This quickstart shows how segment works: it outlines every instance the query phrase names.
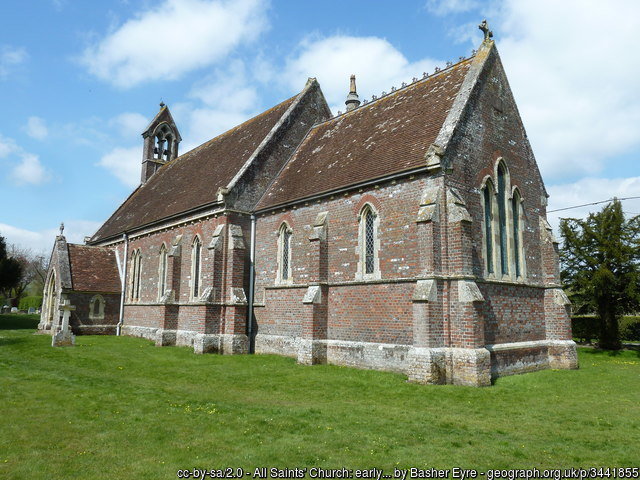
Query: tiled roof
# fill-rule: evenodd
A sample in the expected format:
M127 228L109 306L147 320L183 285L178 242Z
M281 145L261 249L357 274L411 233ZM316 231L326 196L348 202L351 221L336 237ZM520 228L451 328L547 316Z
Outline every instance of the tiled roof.
M263 209L419 167L425 165L425 154L428 148L435 140L459 91L473 59L467 59L440 72L314 127L260 201L256 209Z
M100 292L120 292L121 286L115 255L113 251L104 247L97 247L73 244L68 244L69 257L73 290L77 291Z
M188 152L162 167L144 184L138 187L130 196L93 236L91 241L98 241L121 233L216 201L218 188L226 186L249 158L297 97L293 97Z

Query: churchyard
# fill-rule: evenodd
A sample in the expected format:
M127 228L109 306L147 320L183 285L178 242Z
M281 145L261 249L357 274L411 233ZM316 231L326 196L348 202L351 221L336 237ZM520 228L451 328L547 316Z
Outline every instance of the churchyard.
M34 315L0 315L0 478L121 479L175 479L179 469L233 467L253 472L254 467L382 468L391 475L394 468L477 468L483 471L496 468L637 467L640 462L640 354L631 350L614 354L586 348L579 349L580 370L546 371L498 379L491 388L410 385L402 375L324 365L300 366L291 358L253 355L195 355L191 349L176 347L156 348L151 342L137 338L106 336L78 336L74 347L51 347L51 336L33 334L39 319Z

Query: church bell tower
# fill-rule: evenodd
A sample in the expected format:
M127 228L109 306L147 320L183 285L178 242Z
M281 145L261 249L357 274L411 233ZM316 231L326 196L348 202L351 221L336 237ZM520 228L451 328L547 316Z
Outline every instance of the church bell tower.
M144 140L141 179L141 183L146 183L153 174L163 165L175 159L178 155L178 146L181 140L181 137L176 126L168 107L162 101L160 104L160 110L142 135Z

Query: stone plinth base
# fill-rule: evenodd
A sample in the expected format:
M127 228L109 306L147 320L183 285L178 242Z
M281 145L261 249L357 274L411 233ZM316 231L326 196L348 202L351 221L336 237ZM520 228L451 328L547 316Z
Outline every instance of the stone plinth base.
M255 342L255 353L283 355L296 358L298 363L308 365L322 363L397 372L406 374L410 382L429 384L449 384L475 386L488 386L497 377L523 373L552 368L576 368L575 344L571 342L549 341L523 342L488 346L484 348L432 348L390 344L328 340L309 340L296 337L257 334Z
M249 347L248 337L244 335L220 334L203 334L193 331L177 330L146 327L124 326L122 330L124 335L143 338L154 341L157 346L184 346L193 348L195 353L201 354L206 353L229 354L244 354L248 353Z
M327 342L315 341L307 339L303 339L298 342L297 359L297 363L305 365L322 364L327 363Z
M553 369L578 369L578 363L576 345L572 340L567 341L553 340L549 342L548 352L549 358L549 366Z
M52 336L52 347L67 346L75 346L75 335L69 330L62 330Z

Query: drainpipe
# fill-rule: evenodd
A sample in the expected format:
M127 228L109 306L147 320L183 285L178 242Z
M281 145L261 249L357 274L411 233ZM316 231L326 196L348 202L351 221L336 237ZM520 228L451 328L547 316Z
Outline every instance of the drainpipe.
M118 323L116 327L116 335L119 336L121 335L121 328L123 324L124 308L124 303L126 291L126 279L127 273L128 245L129 243L127 234L123 232L124 250L124 258L121 279L121 293L120 304L119 319Z
M254 353L253 330L253 315L254 293L255 271L255 252L256 238L255 234L256 218L252 213L251 218L251 227L250 250L250 259L249 282L248 307L248 329L247 329L249 340L249 353Z

